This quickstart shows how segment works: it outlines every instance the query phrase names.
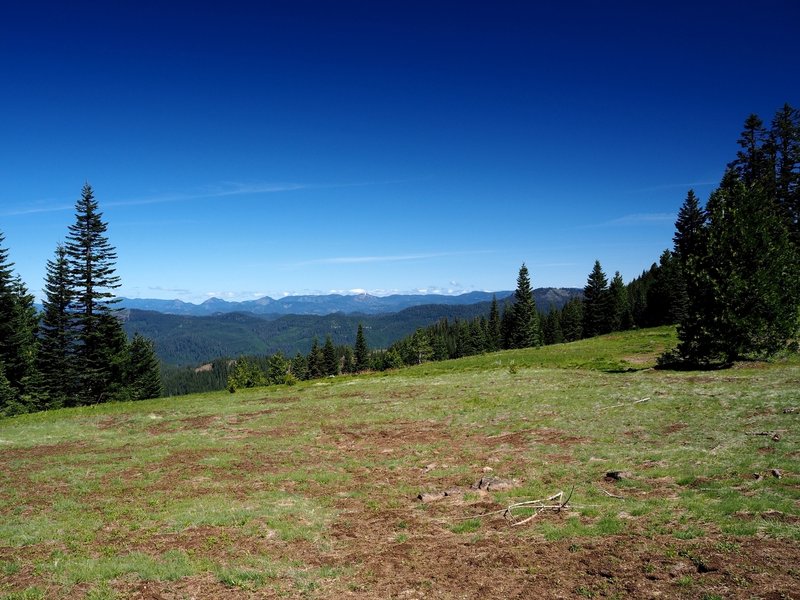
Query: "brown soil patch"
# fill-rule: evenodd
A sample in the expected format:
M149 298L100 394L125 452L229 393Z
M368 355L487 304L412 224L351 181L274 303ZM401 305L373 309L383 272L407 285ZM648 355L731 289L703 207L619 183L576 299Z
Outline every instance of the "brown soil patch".
M667 426L662 429L662 434L670 434L678 432L688 427L688 424L680 422L678 423L674 423Z

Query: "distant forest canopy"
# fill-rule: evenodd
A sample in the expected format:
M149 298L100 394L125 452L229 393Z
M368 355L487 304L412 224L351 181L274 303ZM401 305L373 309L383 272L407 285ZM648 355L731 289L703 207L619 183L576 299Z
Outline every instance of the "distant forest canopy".
M768 128L756 114L748 117L738 143L741 147L704 207L690 189L678 213L673 248L664 250L656 264L626 285L617 271L610 280L599 261L592 266L581 294L565 289L561 305L542 306L532 290L531 275L524 263L519 269L514 296L482 304L459 306L417 306L392 315L357 315L299 316L268 319L236 312L211 319L115 310L113 290L120 286L114 264L117 255L105 236L106 227L88 183L76 205L76 221L47 266L46 297L41 315L21 279L15 275L0 233L0 416L58 407L228 388L232 392L243 387L273 384L292 384L300 380L385 369L494 351L560 343L636 327L677 324L679 345L659 359L663 368L721 367L736 360L769 357L784 351L796 352L800 317L800 112L786 104L774 117ZM255 355L218 359L199 367L161 366L161 379L153 343L141 334L160 330L162 350L177 362L203 356L223 356L238 343L262 343ZM286 344L287 352L269 350L270 343Z
M322 316L312 315L292 315L280 316L272 314L230 313L204 317L181 316L149 311L128 310L122 311L124 326L130 335L138 332L154 340L159 358L167 364L188 366L211 361L215 358L248 355L270 354L279 351L289 355L308 351L314 338L322 339L330 334L335 344L354 344L357 325L362 323L369 336L371 345L376 348L385 348L419 328L432 324L443 318L466 320L488 313L490 301L474 303L421 304L396 312L372 315L335 313ZM541 288L533 292L539 307L559 308L572 298L583 293L581 289ZM507 301L512 292L501 292L497 299L502 303ZM417 303L429 296L417 296ZM494 295L488 294L489 301Z

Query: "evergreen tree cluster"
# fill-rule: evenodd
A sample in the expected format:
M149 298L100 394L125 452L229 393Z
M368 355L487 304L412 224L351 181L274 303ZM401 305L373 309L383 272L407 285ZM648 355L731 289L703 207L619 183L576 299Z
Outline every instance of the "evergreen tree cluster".
M719 186L711 195L705 207L701 207L693 192L689 192L679 212L674 239L674 251L684 284L684 304L678 327L679 345L675 352L664 356L665 363L675 361L689 365L706 365L753 357L768 357L783 348L796 337L800 328L800 164L800 112L787 104L777 112L768 130L757 115L751 115L745 122L736 159L729 164Z
M130 342L113 307L115 290L119 285L119 278L115 273L116 254L105 235L107 229L90 186L86 184L76 205L76 220L69 228L66 242L57 246L54 257L47 264L42 314L38 314L34 306L34 298L13 270L6 248L2 247L4 237L0 233L0 414L7 415L46 409L84 405L112 400L152 398L161 394L160 370L152 342L136 334Z
M367 344L363 326L359 324L357 329L355 347L347 345L335 346L330 335L326 336L324 344L320 346L318 339L314 338L309 354L298 353L291 359L286 358L281 351L268 356L242 356L234 361L222 359L211 363L209 371L218 373L207 378L211 382L220 382L219 373L227 373L225 380L228 391L234 392L238 389L269 385L286 384L291 385L300 381L336 376L342 374L354 374L370 370L380 370L380 363L376 363L376 354L371 352ZM186 393L185 381L195 381L189 372L198 370L182 369L188 377L178 379L184 386L175 385L175 376L169 378L165 389L168 395ZM206 391L210 388L203 388L196 391ZM213 387L209 389L221 389L221 387Z

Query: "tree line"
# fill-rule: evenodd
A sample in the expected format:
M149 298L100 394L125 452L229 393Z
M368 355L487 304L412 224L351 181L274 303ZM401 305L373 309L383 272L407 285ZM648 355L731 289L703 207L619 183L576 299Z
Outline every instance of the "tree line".
M91 187L87 182L75 207L75 222L69 226L65 242L57 245L53 258L47 262L42 312L36 310L33 296L13 269L14 263L9 260L9 250L3 246L4 236L0 233L0 414L5 415L118 400L132 400L156 397L161 394L159 364L151 341L137 334L129 341L114 308L114 290L121 285L115 268L116 252L106 236L107 227Z
M679 344L658 358L662 368L704 368L720 366L741 359L769 357L782 350L796 351L800 316L800 112L787 104L777 112L768 129L756 114L746 119L736 158L727 167L720 184L703 207L693 190L689 190L676 219L673 248L664 250L656 263L626 285L617 270L610 281L598 260L594 262L581 297L574 297L559 309L539 310L533 297L530 274L524 263L519 270L515 294L500 305L494 297L488 314L467 320L442 319L380 350L366 351L362 327L358 332L361 359L353 359L358 352L346 346L334 347L329 337L321 348L315 339L310 353L289 360L278 354L260 361L254 358L238 360L226 383L232 391L241 386L281 383L366 370L382 370L508 349L525 348L571 341L634 328L676 324Z

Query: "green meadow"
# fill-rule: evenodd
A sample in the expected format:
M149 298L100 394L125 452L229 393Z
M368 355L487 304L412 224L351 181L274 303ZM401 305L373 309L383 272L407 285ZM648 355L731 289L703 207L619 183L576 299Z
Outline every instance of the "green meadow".
M25 415L0 421L0 599L76 598L483 597L577 597L643 597L647 591L685 598L792 597L800 585L800 360L796 354L711 372L655 370L656 356L676 343L673 328L658 328L539 348L495 353L400 370L246 390L96 406ZM480 489L474 484L484 476L504 485ZM533 503L561 492L560 501ZM530 503L505 515L508 505ZM440 498L421 502L421 493Z

